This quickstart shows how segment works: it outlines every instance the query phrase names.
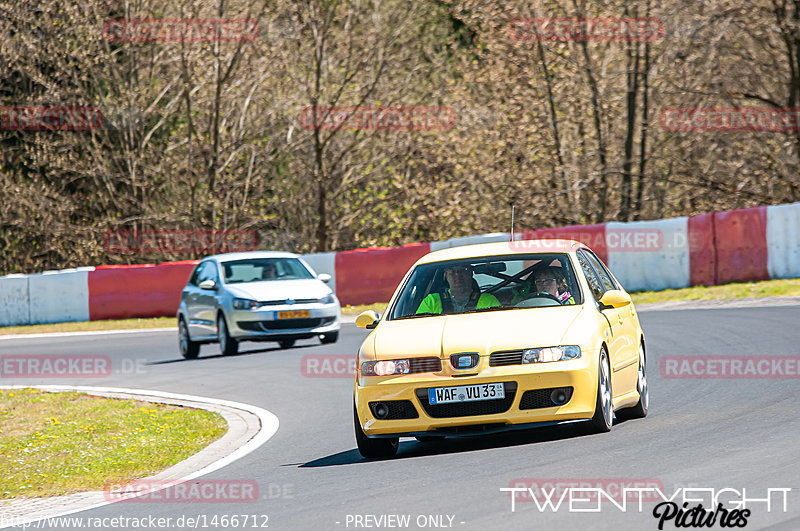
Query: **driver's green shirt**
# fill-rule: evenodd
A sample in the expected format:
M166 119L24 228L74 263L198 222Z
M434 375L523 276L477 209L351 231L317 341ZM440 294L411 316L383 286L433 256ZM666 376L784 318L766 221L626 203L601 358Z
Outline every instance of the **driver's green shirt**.
M417 314L424 313L429 313L442 314L442 305L440 293L431 293L423 299L416 312ZM480 295L475 309L480 309L501 306L501 304L497 298L491 294L485 293Z

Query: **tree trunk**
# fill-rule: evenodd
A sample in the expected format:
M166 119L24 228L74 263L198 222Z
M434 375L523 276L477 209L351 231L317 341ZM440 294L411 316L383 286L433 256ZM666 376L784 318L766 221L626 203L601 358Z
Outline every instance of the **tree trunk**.
M621 199L619 221L629 221L632 201L632 184L633 140L635 131L639 74L639 45L629 40L627 44L627 60L626 85L627 89L626 100L626 132L624 142L624 159L623 163ZM625 8L625 17L629 16ZM637 12L634 11L634 18Z

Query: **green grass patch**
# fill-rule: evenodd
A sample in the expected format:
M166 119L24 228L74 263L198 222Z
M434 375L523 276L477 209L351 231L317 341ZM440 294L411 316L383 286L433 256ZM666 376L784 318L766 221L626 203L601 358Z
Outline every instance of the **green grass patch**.
M51 393L33 389L0 389L0 499L53 496L88 490L97 490L125 484L135 479L150 476L196 453L227 432L227 423L219 414L202 410L146 402L89 396L82 393Z
M758 298L776 296L800 296L800 279L779 279L765 281L742 283L734 283L708 287L700 286L681 289L631 293L634 304L640 304L692 300L723 300L749 298Z
M158 318L139 318L115 320L108 320L31 325L21 326L0 327L0 335L21 334L52 333L63 332L116 330L131 329L144 329L173 327L177 328L177 322L175 317L162 317Z

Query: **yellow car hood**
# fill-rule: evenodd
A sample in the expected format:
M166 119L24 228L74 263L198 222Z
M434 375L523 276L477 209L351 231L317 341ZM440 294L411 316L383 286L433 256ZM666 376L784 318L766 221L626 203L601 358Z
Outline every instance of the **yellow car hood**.
M377 359L389 359L436 356L445 358L457 352L477 352L484 357L496 351L571 344L579 344L579 337L567 338L567 332L582 311L582 305L571 306L505 310L480 313L383 321L374 332L374 352Z

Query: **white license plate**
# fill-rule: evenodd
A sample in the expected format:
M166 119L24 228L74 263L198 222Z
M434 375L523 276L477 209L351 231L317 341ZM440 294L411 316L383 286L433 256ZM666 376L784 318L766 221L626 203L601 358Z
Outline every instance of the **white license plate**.
M503 383L489 383L487 384L478 384L452 387L432 388L428 389L429 404L437 404L463 402L500 399L504 399L504 387Z

